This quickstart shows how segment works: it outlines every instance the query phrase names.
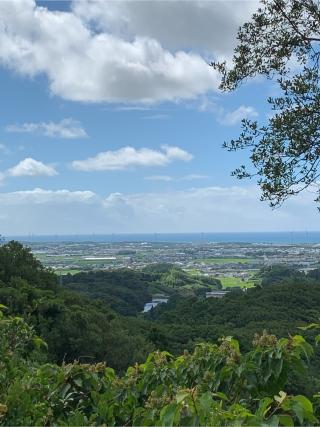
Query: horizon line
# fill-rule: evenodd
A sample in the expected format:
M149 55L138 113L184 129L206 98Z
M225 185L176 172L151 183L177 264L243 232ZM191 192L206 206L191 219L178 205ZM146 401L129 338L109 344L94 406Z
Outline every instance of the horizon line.
M312 233L319 233L320 230L275 230L267 231L259 230L257 231L196 231L174 232L120 232L98 233L94 232L90 233L47 233L9 234L0 234L0 236L5 237L44 237L50 236L54 237L67 236L110 236L133 235L176 235L191 234L195 235L216 234L232 234L265 233L305 233L305 234Z

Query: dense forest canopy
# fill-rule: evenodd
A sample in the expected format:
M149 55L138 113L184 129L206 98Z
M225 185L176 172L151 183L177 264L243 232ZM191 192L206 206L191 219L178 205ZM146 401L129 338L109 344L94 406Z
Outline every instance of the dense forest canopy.
M313 354L312 346L300 335L278 340L274 335L256 335L252 349L246 353L241 352L237 341L229 337L224 339L218 344L199 344L192 353L185 351L183 355L176 358L166 352L151 353L145 363L129 368L122 377L117 377L112 369L101 363L92 365L76 363L59 366L43 362L45 344L21 318L4 316L1 312L0 319L0 359L1 367L0 400L0 423L4 425L158 425L162 426L193 425L205 426L210 425L318 425L318 404L300 394L292 395L284 391L290 371L300 370L305 372L305 362Z
M103 302L109 305L117 312L124 315L136 315L143 311L145 303L150 302L153 296L158 296L167 297L176 295L183 296L205 296L205 293L222 287L221 282L217 279L199 275L191 276L180 268L169 264L151 264L141 272L127 269L121 269L109 271L97 271L64 276L63 280L63 284L65 288L79 292Z
M171 425L267 425L316 425L319 414L317 395L320 388L319 366L320 360L317 346L320 297L319 269L306 274L278 266L263 269L261 286L245 291L231 292L221 300L206 298L202 292L187 293L193 279L196 290L204 286L219 286L218 282L191 276L172 266L155 266L143 272L128 271L94 272L65 277L61 287L55 274L41 265L27 248L16 242L10 242L0 247L0 379L0 423L4 425ZM142 301L160 289L170 295L168 304L160 305L147 314L141 314ZM141 301L133 296L135 287ZM132 298L126 298L127 291Z
M49 347L49 359L58 362L75 360L81 358L82 361L108 361L108 365L120 370L125 369L129 364L143 359L153 347L139 332L140 327L133 319L129 321L111 309L111 302L108 304L65 289L58 284L58 277L51 271L44 268L34 257L29 249L23 247L19 242L10 242L0 247L0 303L4 304L11 315L22 315L35 329L38 334L45 339Z

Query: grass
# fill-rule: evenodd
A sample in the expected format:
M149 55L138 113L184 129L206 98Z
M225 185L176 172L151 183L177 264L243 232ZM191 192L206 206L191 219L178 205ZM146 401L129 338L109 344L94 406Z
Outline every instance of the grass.
M233 263L248 264L251 260L248 258L204 258L206 259L201 259L197 261L206 264L229 264Z
M192 269L186 268L183 270L190 275L192 276L196 276L201 275L201 272L199 270L191 268Z
M219 277L218 279L220 280L223 287L223 288L232 287L238 287L236 286L243 287L254 287L255 285L253 281L249 279L248 281L242 281L240 278L236 277Z

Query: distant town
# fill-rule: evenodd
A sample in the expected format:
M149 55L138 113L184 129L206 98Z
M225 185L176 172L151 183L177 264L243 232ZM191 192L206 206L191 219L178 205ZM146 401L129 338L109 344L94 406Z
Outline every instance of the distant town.
M58 275L74 274L85 271L128 268L133 269L142 269L150 264L161 263L169 263L180 267L191 274L200 274L221 279L222 287L230 287L234 286L249 287L254 286L254 275L261 267L277 264L284 264L306 271L316 268L320 265L320 244L281 244L241 243L191 243L127 242L118 243L74 242L64 242L40 243L30 242L28 244L37 258L46 266L52 268Z

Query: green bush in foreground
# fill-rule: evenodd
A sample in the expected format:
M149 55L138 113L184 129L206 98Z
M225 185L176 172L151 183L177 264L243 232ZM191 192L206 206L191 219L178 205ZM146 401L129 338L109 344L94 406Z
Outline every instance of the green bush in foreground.
M43 362L45 344L21 318L0 315L0 425L64 425L69 426L100 425L158 425L162 426L183 425L285 425L319 425L318 396L314 397L313 402L301 395L294 396L286 394L287 373L291 370L299 371L306 369L305 362L312 354L312 346L299 335L293 337L278 339L273 335L264 334L255 338L252 350L245 354L240 354L238 342L230 337L224 339L218 344L199 344L191 355L187 352L176 358L166 352L153 352L144 363L129 368L124 376L119 377L103 363L92 365L73 363L60 366Z

